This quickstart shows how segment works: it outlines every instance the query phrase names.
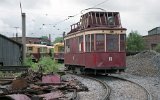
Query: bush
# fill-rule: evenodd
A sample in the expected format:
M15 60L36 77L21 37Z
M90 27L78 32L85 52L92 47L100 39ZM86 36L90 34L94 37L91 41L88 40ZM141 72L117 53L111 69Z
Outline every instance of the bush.
M26 66L30 66L31 67L35 66L35 64L32 60L32 58L33 57L30 56L26 57L26 58L23 65Z
M38 63L38 65L42 67L43 71L48 73L49 72L57 72L58 70L59 64L57 63L49 57L43 57L43 59L42 57Z
M130 52L139 52L144 50L144 46L145 46L143 38L137 31L131 31L128 36L127 39L127 51Z
M30 66L32 70L38 71L37 70L41 67L43 72L47 73L52 72L57 72L59 67L60 67L61 64L59 64L49 57L44 57L40 59L38 63L35 63L33 62L31 57L27 57L25 60L24 66L25 65L26 66Z

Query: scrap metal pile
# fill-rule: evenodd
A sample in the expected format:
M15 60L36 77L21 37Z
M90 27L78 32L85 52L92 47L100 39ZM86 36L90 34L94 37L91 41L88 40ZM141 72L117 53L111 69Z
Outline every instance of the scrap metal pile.
M73 100L78 98L77 93L77 92L82 91L88 91L88 88L85 86L79 81L75 79L72 80L62 79L60 75L56 74L42 74L42 72L40 71L35 72L31 70L28 70L28 71L13 79L11 78L6 78L0 79L0 100Z

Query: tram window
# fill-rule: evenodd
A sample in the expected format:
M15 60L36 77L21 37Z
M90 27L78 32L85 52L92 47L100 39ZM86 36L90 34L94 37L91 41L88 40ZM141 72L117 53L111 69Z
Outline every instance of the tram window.
M64 47L63 46L59 46L58 48L58 52L64 52Z
M125 34L121 34L120 37L120 51L125 51L125 40L126 42L125 38L126 38Z
M33 51L33 47L27 47L27 52L32 52Z
M105 47L104 43L105 39L104 34L96 34L96 51L105 51Z
M113 13L108 13L108 17L107 20L109 25L114 25L115 21Z
M67 41L66 39L66 44L65 51L66 53L70 52L70 43L69 38Z
M78 43L79 47L79 52L83 52L83 36L79 36L78 39L79 39Z
M28 51L32 51L33 49L33 47L28 47Z
M114 25L114 18L115 17L111 16L109 18L108 16L108 21L109 25Z
M119 37L118 35L114 34L110 34L106 35L106 45L107 51L118 51L119 49L118 43Z
M40 47L40 53L46 53L47 52L47 48L45 47Z
M86 51L86 52L90 52L90 35L86 35L85 38Z
M41 54L43 51L41 46L39 49Z
M91 51L94 51L94 34L91 34Z

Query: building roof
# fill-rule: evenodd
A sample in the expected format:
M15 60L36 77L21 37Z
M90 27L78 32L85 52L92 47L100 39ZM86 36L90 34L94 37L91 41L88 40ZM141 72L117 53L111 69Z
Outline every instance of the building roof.
M156 27L148 31L149 32L154 30L158 28L160 28L160 27Z
M16 41L14 41L14 40L7 37L1 34L0 33L0 37L4 38L5 39L18 45L22 45L22 44Z

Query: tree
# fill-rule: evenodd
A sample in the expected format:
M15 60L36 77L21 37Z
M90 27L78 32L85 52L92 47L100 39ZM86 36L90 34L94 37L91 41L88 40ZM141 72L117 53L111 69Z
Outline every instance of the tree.
M41 36L41 38L48 39L48 37L46 36Z
M63 37L56 37L53 43L54 43L54 44L59 42L63 42Z
M128 36L127 39L127 51L130 52L138 52L144 50L144 45L145 47L143 37L140 35L139 34L137 31L131 31Z

